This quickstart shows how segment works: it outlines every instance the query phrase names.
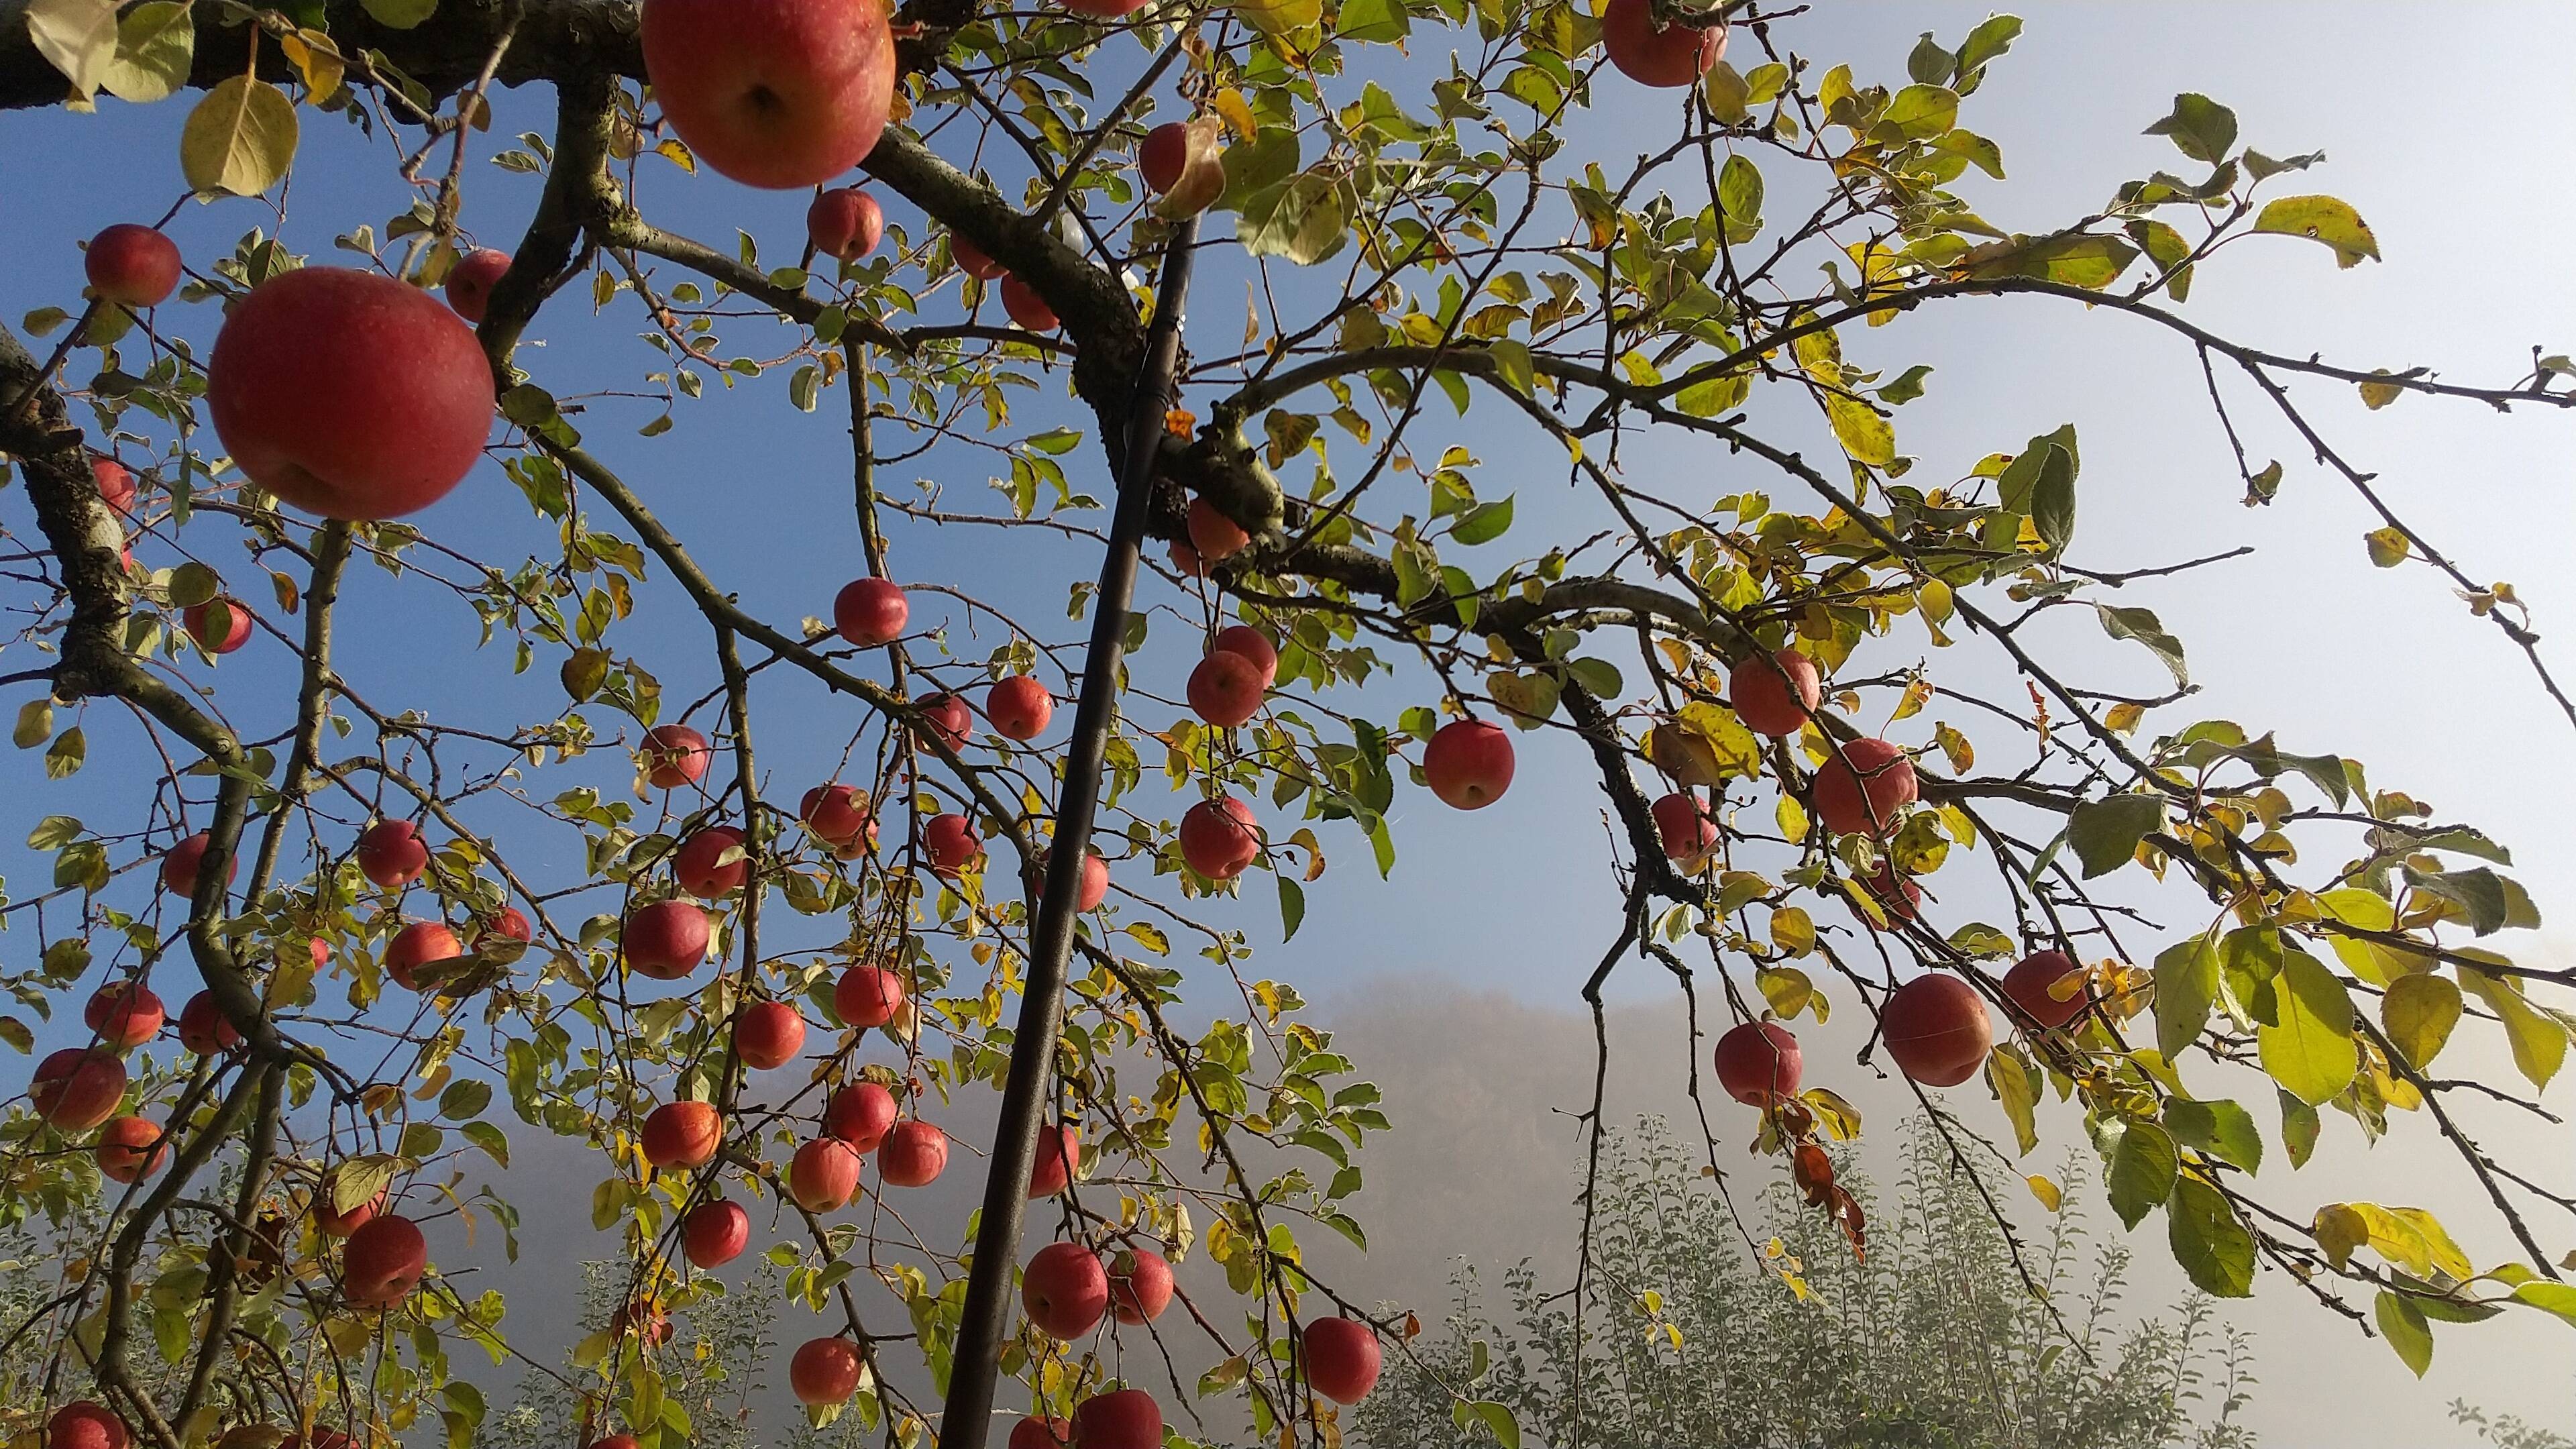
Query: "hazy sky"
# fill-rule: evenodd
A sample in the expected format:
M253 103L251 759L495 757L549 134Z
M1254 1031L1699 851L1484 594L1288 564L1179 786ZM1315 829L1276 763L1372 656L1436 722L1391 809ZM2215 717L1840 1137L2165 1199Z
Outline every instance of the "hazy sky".
M2042 5L1963 119L2002 143L2012 182L1962 184L1999 224L2037 230L2086 213L2119 181L2177 163L2168 142L2138 133L2186 89L2235 106L2245 140L2270 154L2328 153L2308 183L2354 202L2388 260L2338 272L2323 249L2285 238L2246 243L2201 270L2187 314L2241 340L2357 366L2429 364L2458 379L2506 383L2543 351L2576 349L2576 276L2558 262L2576 215L2566 187L2576 125L2566 102L2576 16L2560 5ZM1857 362L1935 362L1929 394L1899 416L1900 443L1941 477L2068 420L2078 424L2086 460L2076 559L2106 570L2164 563L2251 542L2255 557L2127 592L2183 635L2203 695L2155 718L2160 729L2212 715L2279 729L2285 748L2361 756L2374 777L2485 827L2516 850L2517 873L2554 923L2576 918L2568 773L2554 763L2575 733L2522 674L2518 656L2419 565L2382 573L2364 559L2362 508L2241 391L2230 393L2250 448L2289 469L2277 505L2248 511L2188 350L2146 325L2048 300L1949 303L1849 341ZM1372 1276L1434 1301L1447 1255L1544 1259L1567 1248L1568 1125L1588 1082L1589 1036L1572 994L1615 928L1592 785L1563 741L1529 736L1514 794L1471 819L1408 796L1397 811L1406 853L1392 889L1373 881L1354 837L1325 834L1337 868L1313 889L1305 931L1261 967L1302 986L1393 1096L1399 1132L1371 1154ZM820 612L856 566L841 424L791 412L768 383L713 399L648 448L630 435L651 414L604 404L587 429L722 580L776 622ZM2303 389L2336 441L2476 578L2513 580L2532 601L2552 662L2570 675L2571 420L2410 398L2373 415L2341 387ZM2260 1333L2258 1419L2275 1445L2452 1443L2438 1406L2453 1394L2546 1423L2576 1423L2576 1337L2532 1314L2444 1333L2427 1383L2269 1276L2242 1320ZM172 154L181 109L105 106L99 116L9 115L0 173L25 257L0 282L7 316L75 294L78 238L110 220L158 215L177 179L126 158ZM532 718L556 707L550 662L513 685L470 654L472 618L362 568L344 604L348 667L377 703ZM2442 1208L2483 1262L2504 1250L2473 1202L2426 1197L2422 1131L2366 1154L2338 1117L2295 1193L2265 1178L2300 1205L2349 1194ZM311 116L290 242L327 259L332 228L389 215L403 194L378 150ZM961 577L1028 618L1061 627L1066 584L1090 563L1030 575L988 535L899 530L898 566L911 577ZM1791 31L1804 54L1892 79L1921 28L1954 43L1982 6L1842 6ZM14 819L132 810L131 726L93 710L91 769L48 787L32 754L0 758ZM1660 980L1629 966L1617 988L1617 1116L1674 1105L1680 1049ZM803 202L655 174L643 200L720 244L737 222L785 255ZM550 545L494 469L422 521L472 551L507 559ZM596 381L637 370L631 315L595 323L559 303L530 365ZM649 598L639 631L676 699L712 681L702 632L666 588ZM822 771L847 714L789 686L769 757ZM1626 466L1706 478L1709 494L1776 483L1675 440L1632 442ZM478 180L467 222L502 246L522 227L535 185L495 174ZM1563 487L1552 466L1524 478L1493 448L1481 488L1522 493L1522 542L1539 537ZM2567 1180L2571 1135L2470 1111L2472 1124ZM189 208L174 229L195 255L263 221L257 207ZM1234 340L1241 273L1215 266L1194 310L1220 349ZM228 700L285 679L283 651L254 647L221 667ZM2080 632L2054 642L2113 677L2149 683L2154 665ZM1615 99L1576 139L1618 157L1634 122ZM1220 911L1265 944L1277 929L1265 889ZM526 95L506 103L496 135L545 124L552 108ZM23 896L44 867L0 837L0 867ZM1169 686L1195 648L1168 642L1140 667ZM605 755L556 777L622 787L623 764ZM1890 1121L1894 1103L1843 1069L1833 1081ZM2556 930L2513 947L2530 960L2566 957ZM983 507L981 477L947 477L953 504ZM1973 1087L1955 1094L1969 1120L2001 1124ZM569 870L560 838L523 865ZM2541 1229L2555 1252L2576 1241L2564 1218ZM12 932L0 951L21 966L33 934ZM14 490L0 504L14 529L29 521ZM1371 709L1422 701L1375 689Z

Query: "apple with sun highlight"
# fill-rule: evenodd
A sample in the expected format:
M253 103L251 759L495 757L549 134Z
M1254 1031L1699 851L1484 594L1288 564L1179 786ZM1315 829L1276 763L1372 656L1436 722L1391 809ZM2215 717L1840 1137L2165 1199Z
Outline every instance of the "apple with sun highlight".
M892 109L896 65L888 6L880 0L646 0L641 9L641 48L645 72L665 119L701 162L720 174L751 187L787 189L823 184L857 166L873 149Z

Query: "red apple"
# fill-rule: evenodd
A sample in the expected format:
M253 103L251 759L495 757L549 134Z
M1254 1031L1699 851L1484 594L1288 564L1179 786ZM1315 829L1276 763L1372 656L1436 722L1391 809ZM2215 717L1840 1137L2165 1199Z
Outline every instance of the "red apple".
M883 235L884 221L881 206L868 192L855 186L823 191L808 208L807 223L809 240L818 253L846 261L862 257L873 251Z
M1163 1440L1163 1419L1157 1403L1143 1390L1123 1389L1087 1398L1076 1406L1072 1419L1073 1449L1159 1449ZM1067 0L1069 8L1077 1Z
M793 1156L787 1177L790 1197L809 1212L818 1213L835 1211L847 1205L857 1189L864 1159L850 1144L837 1137L823 1136L802 1144Z
M1895 989L1880 1011L1881 1038L1890 1056L1905 1076L1925 1085L1946 1087L1965 1082L1981 1068L1992 1046L1991 1024L1984 1003L1972 987L1958 976L1936 971L1918 977Z
M512 942L523 946L533 941L533 928L525 915L515 908L505 906L486 922L481 923L477 933L477 947L488 950L495 942Z
M640 37L646 73L667 122L708 167L740 183L772 190L821 185L858 165L875 145L891 110L896 72L888 7L877 0L644 0Z
M178 841L163 855L160 872L163 889L184 899L193 899L203 858L212 845L208 832L198 832ZM228 885L237 874L239 861L237 855L227 858L224 879Z
M836 631L845 642L861 647L877 647L890 643L903 635L909 616L908 598L900 587L880 578L864 577L847 584L836 596L833 612Z
M484 318L493 289L510 267L512 259L509 253L489 248L478 248L460 259L450 271L444 285L449 306L467 322L479 324Z
M915 739L926 745L935 739L953 753L965 749L972 724L972 715L964 700L952 693L942 692L918 701L920 719L914 730Z
M408 820L384 820L368 828L358 839L355 855L362 873L379 887L399 890L418 879L426 870L430 852L416 825Z
M1695 872L1707 863L1720 843L1720 829L1694 792L1682 791L1667 794L1654 802L1651 811L1662 847L1668 858Z
M130 517L138 491L137 484L131 472L111 458L93 454L89 460L94 484L103 502L116 513Z
M124 222L103 229L91 240L84 258L85 274L92 289L104 300L137 309L155 306L167 299L178 286L183 264L176 244L155 228Z
M1150 1250L1130 1249L1115 1254L1108 1271L1114 1312L1120 1322L1135 1325L1153 1321L1167 1308L1174 1295L1173 1273L1167 1258Z
M1862 739L1833 745L1835 752L1815 773L1810 794L1826 828L1836 833L1892 834L1900 812L1917 798L1917 778L1912 762L1902 749L1882 739Z
M1246 723L1259 712L1267 686L1258 662L1233 651L1209 652L1194 669L1185 693L1193 711L1212 726L1230 729Z
M638 908L627 917L621 929L620 946L627 963L638 973L657 980L676 980L688 976L705 960L711 937L709 919L703 909L685 900L664 900Z
M106 1123L94 1151L99 1171L109 1179L128 1185L159 1171L168 1159L169 1149L162 1126L139 1116L120 1116Z
M1499 725L1477 720L1457 720L1439 729L1425 747L1422 765L1430 788L1445 803L1462 810L1481 809L1503 796L1513 779L1515 761L1513 747L1508 735Z
M1897 875L1889 863L1882 861L1872 872L1860 879L1861 888L1882 908L1890 929L1916 920L1922 891L1911 879Z
M923 1187L936 1179L944 1168L950 1142L944 1132L934 1125L916 1118L899 1121L886 1131L878 1152L878 1167L885 1181L893 1186Z
M386 950L383 963L389 976L406 989L418 990L420 973L424 967L453 960L466 954L463 944L452 930L442 922L422 921L408 925L396 935Z
M740 1059L754 1070L770 1070L792 1061L803 1046L807 1025L794 1005L780 1000L755 1003L744 1011L735 1031L735 1046Z
M1076 904L1078 912L1088 913L1099 908L1105 900L1110 881L1109 865L1097 850L1086 850L1083 863Z
M383 1308L399 1302L414 1289L427 1267L426 1242L419 1228L406 1218L388 1214L369 1221L350 1235L343 1249L343 1281L349 1303L360 1308Z
M448 494L481 457L495 405L493 375L472 331L447 308L407 283L380 274L335 267L310 267L274 275L232 306L208 360L208 407L219 437L247 478L286 502L329 518L370 521L417 512Z
M900 974L888 968L863 964L848 967L834 986L834 1009L846 1025L861 1029L884 1027L897 1018L907 997L904 981Z
M62 1132L83 1132L96 1127L113 1115L127 1087L127 1069L118 1057L96 1049L64 1048L47 1055L37 1066L31 1085L31 1099L37 1115Z
M1258 822L1250 806L1230 795L1200 802L1184 813L1178 832L1182 856L1191 869L1212 880L1230 880L1251 866L1263 854Z
M1093 1331L1108 1308L1108 1281L1097 1254L1084 1244L1057 1242L1040 1249L1024 1268L1023 1301L1029 1321L1049 1336L1067 1342L1078 1340Z
M1007 1441L1007 1449L1064 1449L1072 1443L1073 1428L1069 1420L1024 1416L1012 1429ZM1159 1446L1159 1431L1155 1442Z
M1082 1159L1081 1143L1076 1128L1070 1125L1060 1125L1054 1128L1041 1130L1026 1196L1032 1201L1050 1197L1065 1190L1078 1170Z
M798 1401L809 1406L844 1403L856 1390L862 1369L862 1356L853 1344L836 1336L811 1339L797 1349L791 1360L789 1375L791 1389Z
M1714 1067L1722 1088L1738 1102L1762 1108L1797 1096L1802 1076L1802 1052L1794 1035L1777 1023L1766 1022L1740 1024L1721 1036L1715 1051Z
M311 1202L317 1229L326 1236L345 1239L376 1218L387 1204L387 1195L381 1191L371 1199L357 1204L344 1213L336 1210L336 1177L324 1180Z
M639 1442L632 1434L618 1433L591 1442L587 1449L640 1449Z
M1026 330L1042 333L1054 331L1060 324L1060 320L1042 295L1022 279L1014 275L1004 277L999 286L1004 309L1013 322Z
M1185 539L1171 541L1168 547L1168 555L1173 569L1183 577L1195 579L1206 577L1206 568L1193 545Z
M1652 13L1650 0L1609 0L1601 14L1602 36L1612 63L1633 80L1651 87L1675 88L1693 85L1722 57L1727 37L1723 24L1699 31L1682 25L1659 26Z
M1268 638L1250 625L1233 625L1219 631L1212 640L1211 651L1234 653L1252 661L1261 671L1265 689L1275 681L1278 662L1277 650Z
M1368 1325L1348 1318L1324 1318L1305 1325L1303 1336L1306 1378L1316 1391L1344 1405L1355 1404L1369 1393L1380 1375L1382 1350L1373 1330Z
M138 982L120 981L103 986L91 997L84 1010L83 1021L97 1037L99 1045L118 1052L128 1051L157 1037L166 1020L166 1009L157 994Z
M684 1099L659 1106L647 1118L641 1131L641 1146L647 1162L655 1167L701 1167L712 1161L722 1146L723 1122L713 1103Z
M2061 1029L2082 1015L2089 1005L2089 993L2083 986L2084 968L2065 952L2052 949L2028 954L2005 973L2001 985L2005 996L2040 1028ZM2058 992L2071 976L2075 984L2064 986L2064 996Z
M1054 701L1044 684L1031 675L1012 675L996 682L987 693L985 713L996 732L1013 739L1025 741L1033 739L1045 730L1051 718Z
M1187 528L1192 547L1202 561L1211 563L1223 560L1246 547L1250 541L1249 533L1218 510L1202 496L1192 500L1187 516Z
M236 1050L243 1043L240 1034L218 1006L211 991L200 991L191 997L182 1010L178 1025L178 1032L183 1049L199 1055L212 1055Z
M311 1431L309 1435L297 1434L287 1438L278 1449L366 1449L359 1440L339 1430L317 1425ZM239 1449L255 1449L266 1443L266 1437L246 1441ZM223 1440L218 1442L218 1449L228 1449Z
M129 1430L120 1417L104 1406L90 1400L71 1402L55 1412L48 1420L42 1449L126 1449L130 1442Z
M1139 170L1147 186L1157 195L1168 193L1180 179L1186 167L1188 156L1188 129L1185 123L1174 122L1157 126L1148 132L1138 151Z
M810 788L800 802L800 819L816 837L837 850L851 846L864 838L872 844L876 831L869 796L854 787L836 782Z
M725 1200L702 1203L691 1210L683 1220L683 1245L685 1255L692 1264L703 1269L714 1268L737 1257L747 1246L751 1225L747 1211L739 1203Z
M829 1100L823 1118L823 1130L863 1153L878 1149L898 1117L898 1106L890 1090L876 1082L862 1080L840 1087Z
M1005 269L978 246L962 234L951 231L950 237L951 255L958 267L968 275L984 281L995 281L1005 275Z
M684 891L702 899L718 899L740 890L749 874L749 859L741 854L727 862L726 853L740 851L745 841L740 830L725 825L699 829L681 842L673 858L674 876Z
M961 814L947 813L936 816L922 828L923 846L936 873L954 876L982 854L983 848L971 822Z
M1746 659L1735 666L1729 680L1728 702L1748 729L1765 736L1785 737L1797 734L1821 699L1821 679L1815 663L1795 650L1783 649L1769 656Z
M185 607L182 612L182 624L187 633L208 653L221 656L235 651L248 641L253 629L253 618L247 607L232 599L219 598Z
M696 783L704 776L712 761L713 750L707 737L695 729L679 724L655 726L645 734L642 761L649 783L655 788L669 790Z

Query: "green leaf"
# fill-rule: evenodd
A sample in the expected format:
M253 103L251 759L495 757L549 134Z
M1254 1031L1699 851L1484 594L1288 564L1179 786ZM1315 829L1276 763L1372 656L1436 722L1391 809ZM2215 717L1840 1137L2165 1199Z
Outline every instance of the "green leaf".
M2123 794L2077 807L2069 818L2068 837L2082 865L2084 879L2096 878L2131 863L2141 840L2164 821L2164 799L2157 795Z
M2366 259L2377 260L2381 257L2374 235L2351 205L2330 196L2315 195L2279 198L2267 204L2257 216L2254 229L2258 232L2300 236L2322 243L2335 251L2339 268L2349 268Z
M1507 496L1501 500L1477 505L1458 520L1451 530L1450 537L1454 542L1469 546L1483 544L1499 537L1510 528L1513 517L1513 497Z
M1504 1449L1519 1449L1520 1435L1515 1416L1508 1406L1500 1402L1458 1400L1452 1403L1453 1424L1462 1431L1470 1431L1479 1424L1483 1425Z
M2380 1290L2374 1300L2374 1321L2392 1349L2419 1379L2428 1371L2433 1351L2430 1329L2423 1313L2404 1296L2389 1290Z
M2453 872L2424 871L2410 865L2402 872L2407 882L2419 890L2458 906L2476 934L2488 935L2510 924L2511 906L2503 878L2485 867Z
M2294 1170L2304 1166L2312 1153L2321 1129L2321 1119L2315 1108L2285 1091L2276 1091L2282 1115L2282 1138Z
M1718 195L1721 210L1728 221L1747 232L1759 232L1765 189L1764 177L1756 164L1740 155L1731 155L1721 168Z
M362 0L363 7L369 16L389 28L403 30L414 28L429 19L436 12L438 0Z
M2168 1205L2169 1244L2175 1258L2197 1288L2216 1297L2237 1298L2250 1296L2256 1249L2250 1233L2235 1216L2223 1194L2214 1186L2194 1176L2181 1178Z
M1300 265L1315 265L1336 253L1347 239L1348 213L1347 185L1341 180L1320 170L1299 174L1284 187L1249 200L1242 211L1237 236L1247 253L1256 256L1283 256Z
M2420 1071L2430 1066L2463 1013L2463 998L2459 987L2448 978L2427 972L2404 975L2391 983L2381 1004L2382 1024L2386 1035L2408 1063Z
M2178 688L2188 686L2189 680L2182 644L2161 625L2159 618L2152 610L2140 607L2115 607L2097 604L2096 609L2105 631L2111 638L2134 640L2147 646L2172 675Z
M72 726L56 737L45 756L46 775L52 779L62 779L78 772L86 761L86 735L80 726Z
M2515 1299L2553 1314L2572 1324L2576 1324L2576 1285L2534 1280L2518 1284L2513 1292Z
M2568 1027L2556 1016L2536 1010L2509 980L2464 966L2461 970L2461 985L2475 993L2495 1012L2504 1027L2517 1067L2537 1088L2544 1088L2564 1063L2569 1041Z
M2180 1144L2211 1155L2251 1173L2258 1172L2263 1156L2263 1140L2249 1112L2236 1102L2223 1099L2204 1101L2177 1098L2167 1103L2164 1121Z
M2200 1035L2218 991L2219 957L2213 937L2203 933L2160 952L2154 964L2154 1003L2158 1048L2168 1062L2174 1061Z
M2348 1087L2360 1066L2359 1047L2353 1036L2353 1008L2345 985L2311 954L2293 947L2285 949L2282 970L2273 984L2279 1022L2256 1027L2261 1066L2282 1087L2312 1106L2327 1102Z
M199 192L259 196L283 179L297 148L298 122L293 103L274 85L242 75L228 77L207 92L186 120L181 139L182 170L189 187Z
M440 1094L439 1115L454 1121L462 1121L479 1116L492 1099L492 1088L487 1082L471 1079L460 1079L453 1082Z
M1945 86L1934 84L1908 85L1895 95L1880 119L1877 130L1901 141L1930 139L1950 130L1956 123L1959 107L1959 95Z
M2092 290L2106 288L2120 276L2139 254L2135 246L2114 236L2066 233L2034 238L2019 238L1968 254L1970 276L1979 279L2026 277Z
M1279 872L1276 876L1283 930L1283 942L1292 940L1302 922L1305 909L1305 900L1301 885L1284 872Z
M52 701L49 695L26 702L20 708L13 729L12 742L18 749L31 749L52 736L54 720Z
M2024 27L2020 18L2010 15L1994 15L1977 25L1956 51L1956 70L1958 89L1964 94L1974 90L1976 79L1988 63L2006 53Z
M1229 147L1221 154L1227 184L1215 205L1216 209L1241 212L1249 200L1280 186L1299 171L1300 160L1299 140L1293 127L1282 125L1265 127L1250 141Z
M2233 148L2238 132L2237 118L2231 109L2200 94L2188 93L2176 95L2172 114L2147 128L2144 134L2167 136L2185 156L2214 166L2225 159Z
M172 0L148 0L127 13L118 24L117 54L102 80L106 91L129 103L144 104L164 99L186 85L193 64L195 31L190 6Z
M2153 1122L2133 1121L2127 1124L2115 1149L2107 1177L2109 1200L2126 1227L2133 1228L2171 1195L2177 1182L2180 1160L2174 1137L2161 1126Z
M2410 543L2405 533L2394 527L2384 527L2365 534L2366 551L2372 564L2380 568L2393 568L2406 561L2410 554Z
M1409 21L1401 0L1346 0L1340 8L1334 29L1337 37L1360 43L1394 43L1409 35Z
M1530 353L1526 344L1512 339L1498 339L1488 344L1487 350L1502 381L1523 397L1531 397L1535 389L1535 375Z
M346 1160L333 1173L331 1179L332 1212L345 1215L388 1190L399 1160L387 1154L370 1154Z

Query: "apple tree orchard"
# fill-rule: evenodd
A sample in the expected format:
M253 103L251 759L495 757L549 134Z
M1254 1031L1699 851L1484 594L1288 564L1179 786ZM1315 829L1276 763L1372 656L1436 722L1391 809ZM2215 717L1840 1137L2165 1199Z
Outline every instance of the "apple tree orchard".
M89 283L0 332L15 744L131 784L114 819L17 802L52 877L6 903L12 1015L0 1028L37 1055L5 1130L5 1212L102 1226L70 1245L59 1294L9 1344L45 1355L42 1398L0 1410L56 1447L473 1440L485 1408L453 1357L566 1365L586 1443L683 1444L669 1316L723 1287L711 1269L767 1252L818 1316L787 1377L809 1414L979 1446L997 1404L1015 1449L1213 1438L1331 1442L1416 1323L1301 1259L1320 1232L1365 1240L1345 1204L1379 1095L1302 1015L1294 936L1402 867L1389 815L1484 807L1511 784L1515 739L1562 731L1599 777L1602 953L1566 975L1592 1008L1614 970L1666 975L1685 994L1711 1171L1778 1171L1866 1250L1825 1144L1861 1130L1839 1094L1861 1073L1912 1083L1961 1162L2014 1161L2036 1116L2077 1113L2104 1160L2109 1199L2133 1228L2161 1232L2194 1283L2242 1296L2268 1271L2384 1339L2420 1372L2434 1334L2489 1318L2575 1320L2576 1188L2501 1147L2568 1049L2570 972L2518 963L2486 938L2538 922L2508 855L2360 762L2282 744L2191 703L2185 649L2151 610L2195 561L2107 575L2073 546L2084 473L2073 429L1917 458L1901 450L1926 374L1905 356L1921 314L2015 306L2131 331L2207 408L2261 505L2286 473L2367 503L2373 558L2454 584L2463 646L2566 706L2509 586L2485 582L2395 512L2333 435L2346 409L2571 405L2564 357L2468 384L2385 359L2282 356L2191 321L2187 294L2213 268L2367 266L2377 243L2347 203L2316 191L2316 160L2241 145L2233 113L2197 94L2155 119L2172 171L2103 182L2104 201L2054 230L2008 233L1972 209L2007 190L1976 102L2022 28L1924 37L1902 75L1829 60L1803 10L1656 0L13 0L0 6L0 104L164 104L161 148L95 164L169 175L167 216L14 216L19 248L85 246ZM812 585L816 618L760 618L658 518L655 498L702 485L656 463L709 380L758 391L781 427L847 428L853 562ZM511 1341L501 1273L443 1276L428 1243L491 1263L516 1211L477 1189L545 1134L595 1152L594 1222L623 1236L626 1308L574 1346ZM1121 478L1151 543L1137 601L1202 629L1184 707L1128 686L1087 738L1073 699L1089 650L979 598L977 577L921 577L905 547L933 528L982 531L1092 620L1099 659L1146 637L1118 589L1095 591ZM410 643L334 627L353 564L392 569L420 610L473 611L486 643L458 667L563 683L537 718L412 697ZM2434 1139L2483 1209L2459 1238L2395 1187L2390 1202L2328 1202L2294 1173L2324 1132ZM982 1226L1029 1202L1026 1242L905 1213L906 1193L989 1160L941 1123L1024 1068L1045 1129L994 1152ZM300 132L347 127L417 202L393 217L317 214L289 180ZM810 237L746 243L681 231L646 202L810 193ZM798 675L832 693L837 759L763 750L764 705ZM1194 263L1254 282L1248 326L1203 305L1171 373L1163 306ZM1475 455L1507 445L1573 499L1545 527ZM1802 1062L1796 1032L1830 1010L1873 1025L1864 1062ZM525 339L633 338L603 394ZM1060 820L1088 822L1046 950L1038 883ZM183 255L160 231L200 204L240 218L238 247ZM525 556L472 558L442 525L514 520ZM235 650L294 660L293 690L243 692ZM1624 464L1647 439L1680 441L1707 465L1665 477ZM1614 104L1638 132L1583 155L1584 111ZM651 637L626 620L652 594L693 617ZM496 196L504 170L542 176L532 216ZM1282 930L1277 977L1256 970L1247 933ZM1461 1422L1510 1418L1456 1384Z

